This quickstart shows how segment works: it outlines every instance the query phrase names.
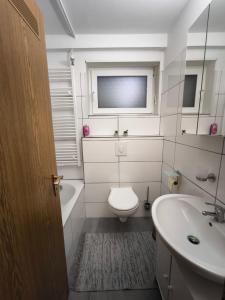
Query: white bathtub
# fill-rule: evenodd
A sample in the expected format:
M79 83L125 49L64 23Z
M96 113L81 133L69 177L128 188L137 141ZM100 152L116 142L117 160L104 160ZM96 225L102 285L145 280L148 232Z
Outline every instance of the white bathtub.
M67 219L68 219L75 204L84 186L84 184L82 180L62 180L60 184L62 187L60 190L60 199L61 207L62 217L63 227L66 223Z

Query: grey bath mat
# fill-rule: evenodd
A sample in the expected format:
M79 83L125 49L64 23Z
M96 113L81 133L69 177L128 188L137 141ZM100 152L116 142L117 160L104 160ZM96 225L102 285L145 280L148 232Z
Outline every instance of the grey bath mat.
M83 248L77 261L72 268L70 276L70 288L76 291L98 291L111 290L134 289L147 289L156 287L155 279L155 243L152 238L151 232L127 232L123 233L86 233L84 237Z

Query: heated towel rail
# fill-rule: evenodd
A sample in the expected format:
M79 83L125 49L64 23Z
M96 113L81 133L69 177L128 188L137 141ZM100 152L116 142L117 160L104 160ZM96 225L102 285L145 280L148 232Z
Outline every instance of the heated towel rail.
M74 67L72 64L70 67L62 68L49 68L49 75L50 89L52 108L53 127L56 153L56 158L57 166L80 166L81 163L80 158L79 135L78 128L78 124L77 109L75 87L75 78Z

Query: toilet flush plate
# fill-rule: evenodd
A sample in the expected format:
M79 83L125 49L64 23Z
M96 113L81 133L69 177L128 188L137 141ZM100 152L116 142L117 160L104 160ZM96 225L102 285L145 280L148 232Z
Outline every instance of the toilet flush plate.
M127 142L118 142L117 144L116 142L115 149L115 155L118 156L127 156Z

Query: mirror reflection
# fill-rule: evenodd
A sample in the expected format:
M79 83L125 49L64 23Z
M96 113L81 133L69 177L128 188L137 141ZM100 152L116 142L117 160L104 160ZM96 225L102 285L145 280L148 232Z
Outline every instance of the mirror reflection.
M182 129L182 133L187 134L212 135L225 135L224 124L225 94L225 19L223 13L225 9L225 0L214 0L211 4L196 21L190 29L188 37L188 46L186 60L186 67L183 98L182 119L181 125Z

